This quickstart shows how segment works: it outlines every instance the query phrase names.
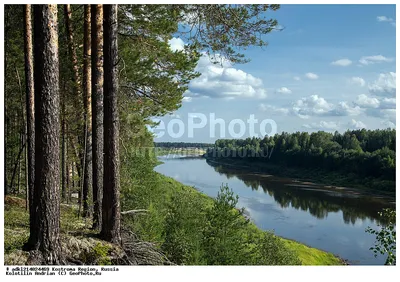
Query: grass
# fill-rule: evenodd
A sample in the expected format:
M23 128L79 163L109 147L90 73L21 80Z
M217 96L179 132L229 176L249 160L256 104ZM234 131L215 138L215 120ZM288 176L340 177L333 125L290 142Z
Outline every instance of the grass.
M315 248L309 247L301 243L288 239L281 238L289 248L297 254L303 265L343 265L341 259L337 257L332 254ZM159 176L164 185L167 194L169 194L173 191L184 191L195 195L200 198L204 205L212 205L212 198L200 192L194 188L183 184L177 181L172 178L159 174ZM247 227L252 229L257 232L261 233L264 232L253 224L251 224Z
M288 247L296 252L303 265L340 265L342 264L340 259L332 254L323 251L315 248L309 247L305 245L292 240L282 238Z

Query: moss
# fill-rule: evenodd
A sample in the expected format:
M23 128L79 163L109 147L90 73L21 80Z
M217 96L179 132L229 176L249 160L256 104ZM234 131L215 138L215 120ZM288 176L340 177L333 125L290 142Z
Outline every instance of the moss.
M7 196L5 200L4 219L4 251L6 255L16 250L21 249L24 244L29 238L29 217L24 205L19 198Z
M110 252L111 248L109 245L98 243L97 243L88 251L86 251L81 254L81 258L86 264L105 265L111 265L111 261Z

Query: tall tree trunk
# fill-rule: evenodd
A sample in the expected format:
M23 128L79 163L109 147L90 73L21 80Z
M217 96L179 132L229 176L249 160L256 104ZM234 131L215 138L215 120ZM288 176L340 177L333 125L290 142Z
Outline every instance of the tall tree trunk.
M117 16L117 5L104 5L104 71L104 169L104 188L102 207L102 227L101 234L104 239L111 242L117 243L121 243L120 228L120 200L119 157L119 122L117 102L118 80L118 71L117 67L118 57L117 32L118 25Z
M18 82L20 93L20 108L22 117L22 121L20 125L20 145L23 149L24 148L23 144L25 144L26 126L23 97L24 95L22 87L21 78L17 67L15 67ZM19 167L18 179L17 190L17 195L21 194L20 193L21 182L22 176L22 164L24 159L21 157L18 165ZM24 156L25 157L26 153Z
M64 4L64 15L66 28L66 32L68 39L68 48L70 57L72 62L73 71L74 77L73 75L74 86L76 97L80 97L81 90L80 88L81 84L81 80L79 72L78 58L77 56L76 49L74 46L74 39L72 21L72 14L70 4L66 4L65 6ZM73 99L76 100L78 99Z
M83 191L83 217L86 217L90 215L90 209L89 204L92 187L92 125L91 102L91 33L91 9L90 5L85 5L84 8L84 62L83 81L84 89L83 96L85 111L85 120L87 124L86 129L85 159L84 168Z
M18 195L20 194L20 190L22 174L22 167L23 157L21 156L18 163L18 170L19 170L18 174L17 185L17 189L16 194ZM24 142L24 140L22 132L20 132L20 146L23 146ZM24 149L21 151L24 152ZM23 153L22 155L24 155Z
M74 36L72 22L72 13L70 5L66 4L64 7L64 13L65 23L68 45L68 51L72 64L73 72L74 94L73 101L75 109L79 109L75 117L75 122L77 126L78 138L78 143L80 148L82 148L84 142L83 138L84 124L84 108L81 103L83 99L82 100L81 78L80 71L76 49L74 45ZM77 162L77 171L80 178L83 170L85 169L82 166L84 153L82 149L78 150L75 146L74 150L77 152L77 156L80 161L81 162ZM83 181L83 179L80 179L79 182ZM81 186L79 183L79 187Z
M27 159L28 180L27 184L28 194L30 226L30 231L34 230L37 206L36 208L33 204L34 190L35 166L34 168L35 158L35 125L34 94L33 54L32 22L32 10L31 5L24 5L24 42L25 64L25 75L26 97L27 137ZM31 233L28 242L28 244L35 241L36 234Z
M9 193L13 191L13 187L14 181L17 171L19 164L21 159L22 153L26 144L27 143L22 143L19 152L17 156L16 162L14 163L14 167L12 176L10 184L8 191Z
M71 165L71 177L72 187L72 191L76 192L75 191L75 186L76 188L75 183L75 162L72 162ZM70 194L70 200L72 200L71 198L72 198L71 196L71 192Z
M59 111L59 75L58 42L57 5L51 4L49 5L34 5L34 61L35 113L35 128L36 132L35 137L35 183L33 204L38 207L36 219L36 224L33 233L37 234L34 248L42 253L45 264L58 264L62 263L60 236L60 169L59 140L60 136Z
M67 189L66 194L66 200L69 205L70 199L70 184L71 186L70 177L70 164L67 160L66 169L67 173L66 174L66 185ZM68 147L66 147L66 152L68 149Z
M67 150L66 145L67 147L66 127L66 119L65 102L66 104L65 97L65 92L64 91L64 95L62 103L62 191L61 196L62 194L62 200L65 200L66 196L67 182Z
M93 223L93 229L100 229L102 220L101 207L103 184L103 134L104 134L103 127L103 5L92 5L91 12L92 17L91 21L92 29L92 34L91 38L92 42L92 104L93 137L92 139L93 155L93 200L94 204Z

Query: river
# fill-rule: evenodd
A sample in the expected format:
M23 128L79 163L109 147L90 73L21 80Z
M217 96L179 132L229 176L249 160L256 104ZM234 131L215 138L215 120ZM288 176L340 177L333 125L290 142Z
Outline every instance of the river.
M163 164L157 166L155 170L184 184L193 186L200 191L212 197L216 197L221 185L226 183L239 197L238 207L244 207L255 224L263 230L273 230L277 235L298 241L312 247L327 251L346 259L350 264L373 265L383 265L386 258L380 254L376 259L369 248L374 245L375 237L364 230L368 227L377 228L379 221L377 214L383 207L394 207L394 199L367 195L355 189L325 186L296 180L251 172L219 165L200 158L193 159L170 155L159 157Z

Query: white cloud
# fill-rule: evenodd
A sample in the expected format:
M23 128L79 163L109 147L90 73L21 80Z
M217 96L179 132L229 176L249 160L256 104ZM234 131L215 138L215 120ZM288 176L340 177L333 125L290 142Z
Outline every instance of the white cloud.
M360 129L368 127L361 121L357 121L353 119L348 123L348 127L352 129Z
M192 97L186 97L188 96L184 97L183 97L182 101L185 102L191 102L192 101Z
M344 116L356 116L362 113L364 111L358 106L352 106L347 103L349 102L341 101L343 102L339 102L338 104L332 112L333 115Z
M365 80L363 78L359 77L352 77L351 79L351 83L357 84L361 86L361 87L365 86Z
M260 104L258 109L264 112L268 112L278 114L285 115L289 114L290 110L286 108L281 108L269 105L264 104Z
M380 22L393 22L393 19L391 18L389 18L385 16L377 16L377 21Z
M395 123L396 119L396 110L394 109L382 109L379 116L383 117L383 118Z
M293 79L297 81L301 81L301 78L298 76L294 76Z
M322 115L326 114L334 109L334 105L327 102L324 98L320 97L317 95L310 95L312 96L302 98L302 99L296 101L293 106L293 113L301 118L308 118L309 116L318 115Z
M396 127L395 123L392 122L388 120L384 120L386 121L382 121L382 125L386 127L387 128L396 128Z
M291 94L292 92L291 90L286 87L282 87L278 89L277 88L276 92L282 94Z
M356 105L353 106L348 104L348 102L342 101L335 105L326 101L325 99L316 95L310 95L312 96L302 98L302 99L296 101L293 105L291 112L301 118L306 119L312 116L356 116L360 114L365 111L360 106Z
M348 66L352 64L352 61L346 58L344 59L340 59L331 63L331 65L338 66Z
M305 75L308 79L315 80L319 78L319 76L317 74L309 72L310 73L306 73Z
M173 38L168 41L169 44L172 51L180 51L184 50L184 45L185 45L182 39L173 37Z
M314 122L314 123L307 124L303 124L303 127L311 129L320 130L329 130L331 131L339 129L340 125L338 122L328 121L329 122L324 121L320 121L319 123Z
M366 96L368 95L362 94L360 95L358 95L357 99L354 103L359 106L365 108L377 108L380 106L380 102L377 98L371 97Z
M394 72L390 72L388 73L381 73L376 81L369 85L368 87L371 94L374 94L378 96L384 96L395 97L396 93L396 73Z
M223 63L222 64L214 64L211 62L209 57L203 54L198 63L196 70L201 73L200 77L195 79L190 82L189 87L190 91L193 95L210 97L231 99L238 98L257 98L259 99L266 98L267 95L261 79L255 77L250 74L238 69L231 67L230 62L221 58L215 58Z
M380 22L388 22L393 26L395 27L396 25L396 21L395 23L394 19L384 16L377 16L377 21Z
M367 115L384 119L395 123L396 119L396 110L394 109L382 109L376 108L378 109L367 109L366 112Z
M383 98L382 100L381 98L380 104L380 108L383 109L395 109L396 107L396 98Z
M378 63L387 62L391 62L395 59L391 58L388 58L382 55L376 55L372 56L368 56L360 57L362 58L358 61L363 65L368 65Z

